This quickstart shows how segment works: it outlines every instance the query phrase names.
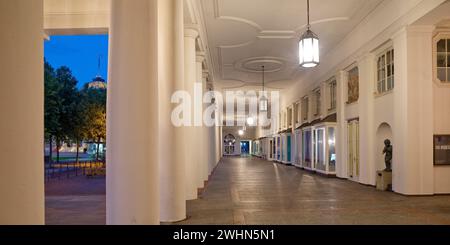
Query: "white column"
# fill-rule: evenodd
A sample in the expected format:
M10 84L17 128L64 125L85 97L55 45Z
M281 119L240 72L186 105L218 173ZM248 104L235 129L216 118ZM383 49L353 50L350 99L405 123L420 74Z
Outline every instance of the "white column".
M158 130L158 83L157 76L158 52L157 39L158 35L157 26L157 0L141 0L129 1L113 0L112 4L110 38L110 80L108 86L107 157L107 224L114 225L142 224L148 225L159 224L158 162Z
M219 126L218 128L217 126L217 131L218 131L217 135L218 135L217 139L218 147L218 155L219 161L218 160L214 167L216 167L217 164L222 158L224 153L223 138L223 126Z
M205 183L208 179L208 167L210 162L209 155L210 154L209 150L209 146L208 127L206 127L203 121L203 116L202 119L202 126L196 128L200 136L201 141L198 147L197 151L199 155L199 160L200 164L199 169L199 188L204 188ZM203 74L203 63L205 59L205 54L201 52L197 52L196 62L196 66L197 82L201 83L202 89L203 94L207 92L206 85L206 80ZM203 104L203 96L201 96L202 102L200 106L203 112L206 108L206 105Z
M0 133L1 137L0 144L0 194L1 198L0 205L0 225L44 225L44 154L44 95L43 66L43 1L17 0L13 1L1 0L0 5L0 28L3 32L0 36L0 72L1 76L0 85Z
M347 99L345 93L348 82L348 71L339 71L336 76L337 84L337 125L336 144L337 160L336 167L337 177L342 178L348 178L348 169L347 152L348 148L347 135L347 131L346 110L345 112Z
M192 124L190 127L185 127L186 133L186 156L185 160L186 166L186 180L185 184L186 192L186 200L192 200L197 199L198 195L199 181L200 177L199 176L200 172L198 171L201 165L200 156L201 144L193 142L200 142L201 138L199 132L202 133L195 126L195 110L196 106L193 104L192 108L193 108L191 116ZM197 79L196 64L196 39L199 35L197 31L193 29L185 29L184 38L184 50L185 58L184 56L185 74L184 73L185 81L185 88L191 96L192 100L191 102L194 103L195 99L194 92L195 84Z
M222 156L221 155L221 141L222 141L220 137L220 131L219 133L220 128L219 125L216 125L215 130L215 142L214 140L215 146L215 153L216 153L215 157L215 161L214 165L216 165L220 160Z
M433 88L432 72L433 62L432 57L433 51L432 44L434 26L410 26L397 33L393 38L393 42L395 54L395 69L394 108L395 121L392 129L394 138L393 147L393 191L408 195L427 195L434 194L433 138L434 131Z
M209 179L209 175L211 171L215 166L217 162L216 160L217 156L216 150L216 126L212 126L214 127L207 127L206 130L208 141L208 146L209 152L208 163L206 171L206 176L207 180ZM204 84L208 84L208 78L209 74L205 72L203 74ZM206 90L210 89L214 92L214 89L212 85L207 85ZM210 107L211 104L206 105Z
M373 94L375 81L374 82L375 76L374 78L375 56L372 54L367 54L358 61L359 72L360 76L360 87L359 108L360 142L359 141L360 149L360 171L359 182L368 185L376 185L376 176L374 144L375 138L374 113L374 105L375 99Z
M186 218L186 191L185 187L186 183L185 168L185 145L187 142L185 139L184 128L176 127L171 123L171 114L176 105L171 103L171 96L175 91L184 89L184 33L183 0L158 0L158 51L159 55L158 66L159 92L159 129L157 130L159 134L159 140L158 145L160 146L159 157L160 168L159 172L160 184L160 189L161 221L168 222L174 222L182 220Z

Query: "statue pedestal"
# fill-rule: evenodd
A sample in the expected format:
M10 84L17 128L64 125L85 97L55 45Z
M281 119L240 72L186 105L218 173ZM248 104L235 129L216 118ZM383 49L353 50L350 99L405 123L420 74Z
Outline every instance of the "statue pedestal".
M378 190L385 191L392 190L392 172L389 172L384 170L382 171L377 171L376 187Z

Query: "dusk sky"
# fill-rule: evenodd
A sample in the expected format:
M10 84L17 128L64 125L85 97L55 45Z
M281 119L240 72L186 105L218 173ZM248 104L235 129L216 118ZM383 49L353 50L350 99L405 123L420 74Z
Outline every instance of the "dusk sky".
M108 53L108 35L80 35L76 36L51 36L49 41L45 41L45 59L56 69L61 66L68 66L72 71L79 83L78 86L81 87L86 83L91 81L99 73L98 68L98 58L101 57L100 75L107 81L107 71L108 63L107 65Z

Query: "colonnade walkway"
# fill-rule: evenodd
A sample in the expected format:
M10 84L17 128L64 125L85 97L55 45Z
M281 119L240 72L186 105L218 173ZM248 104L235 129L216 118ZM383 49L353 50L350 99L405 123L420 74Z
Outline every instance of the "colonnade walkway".
M450 224L450 196L409 197L389 192L381 192L370 186L366 186L346 180L328 178L291 167L270 162L255 158L224 158L218 166L211 179L205 191L198 200L188 201L187 206L189 219L177 224L274 224L404 224ZM46 200L46 214L47 224L105 224L105 196L100 187L97 191L91 189L87 192L81 189L75 195L65 196L57 189L50 188ZM98 180L97 185L101 185L103 180Z
M181 224L253 224L257 225L300 224L347 224L351 225L364 224L450 224L450 196L408 197L393 193L377 191L374 187L366 186L346 180L324 177L294 168L254 158L224 158L215 172L212 179L201 199L188 202L188 214L192 217Z

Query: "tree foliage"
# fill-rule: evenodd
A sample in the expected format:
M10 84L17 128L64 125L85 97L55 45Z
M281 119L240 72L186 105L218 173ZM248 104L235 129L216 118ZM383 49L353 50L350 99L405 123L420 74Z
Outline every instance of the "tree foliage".
M45 136L48 141L51 136L55 136L60 129L61 128L59 119L61 115L60 110L59 89L59 85L56 80L56 74L53 68L49 63L45 61L44 76L45 100L45 109L44 113L45 129Z
M85 86L81 91L77 87L78 82L69 68L64 66L59 68L55 71L48 62L45 62L45 131L46 140L50 143L50 149L54 141L57 147L57 160L59 163L59 149L63 142L68 143L74 143L77 147L77 162L78 160L78 149L82 141L89 140L98 144L106 139L106 90L98 89L92 89ZM50 150L50 161L52 157L52 150Z

